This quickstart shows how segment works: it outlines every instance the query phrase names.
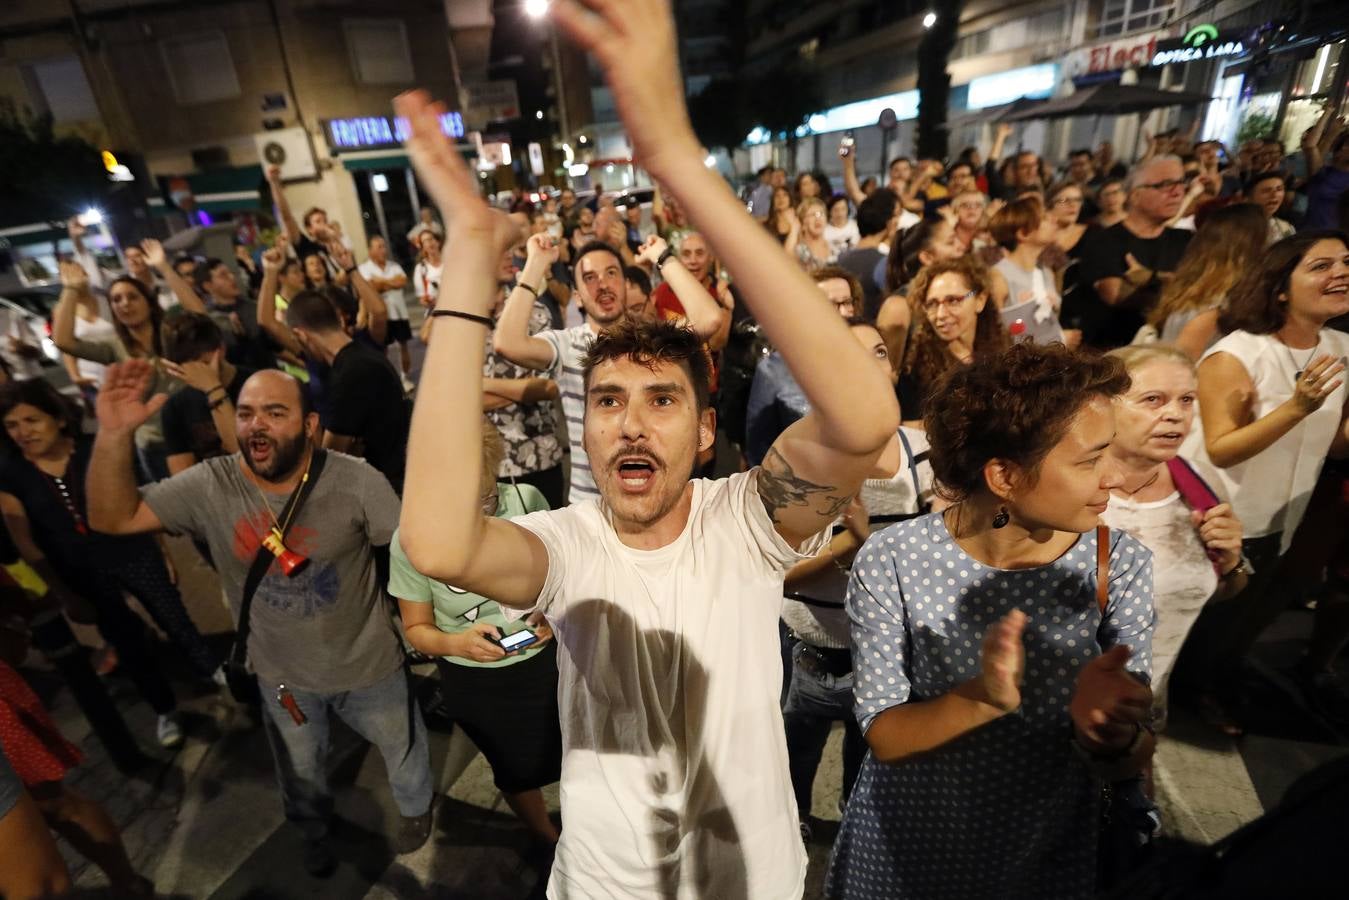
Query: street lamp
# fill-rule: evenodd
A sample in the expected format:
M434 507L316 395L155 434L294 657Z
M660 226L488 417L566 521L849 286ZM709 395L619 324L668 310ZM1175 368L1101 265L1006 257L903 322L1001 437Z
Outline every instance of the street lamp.
M549 0L525 0L524 6L524 10L527 16L537 19L546 15L549 7Z
M928 11L924 16L922 20L922 24L925 29L930 29L935 25L937 18L936 13L932 11Z

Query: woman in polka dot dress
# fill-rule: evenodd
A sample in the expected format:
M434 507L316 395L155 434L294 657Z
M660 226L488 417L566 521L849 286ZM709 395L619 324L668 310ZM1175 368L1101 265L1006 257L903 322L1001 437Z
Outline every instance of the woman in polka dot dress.
M1145 723L1151 701L1148 679L1153 622L1151 556L1138 541L1120 532L1109 533L1108 597L1103 615L1097 602L1097 522L1120 475L1104 453L1114 433L1113 397L1128 388L1128 377L1118 360L1084 357L1058 346L1024 343L981 365L956 369L929 402L926 419L934 474L955 506L875 533L854 562L848 593L856 682L856 714L870 748L847 808L831 861L825 894L848 900L928 898L1082 898L1093 894L1101 782L1137 773L1152 753L1153 741Z

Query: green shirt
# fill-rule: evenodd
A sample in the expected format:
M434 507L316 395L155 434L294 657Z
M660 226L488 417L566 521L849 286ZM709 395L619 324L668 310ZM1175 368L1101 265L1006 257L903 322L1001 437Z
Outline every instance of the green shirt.
M476 594L466 592L424 576L413 568L402 549L399 534L396 530L391 543L389 592L398 599L413 602L432 602L435 625L442 631L453 634L468 630L474 623L485 622L495 625L503 636L526 628L523 620L509 623L497 602ZM498 506L497 517L506 519L549 508L544 496L532 485L498 483ZM529 648L494 662L482 663L460 657L444 656L447 661L464 666L493 668L509 666L532 657L542 648Z

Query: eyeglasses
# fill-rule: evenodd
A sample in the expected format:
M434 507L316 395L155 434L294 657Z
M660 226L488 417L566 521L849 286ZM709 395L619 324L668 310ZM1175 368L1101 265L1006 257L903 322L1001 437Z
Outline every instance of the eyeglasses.
M932 315L942 308L952 310L976 296L976 291L971 291L963 295L951 295L941 298L931 297L923 301L922 308L928 315Z
M1147 189L1158 191L1170 191L1178 189L1184 190L1187 182L1183 179L1169 179L1156 182L1136 185L1137 187Z
M1053 201L1053 205L1058 206L1066 206L1078 204L1082 204L1084 202L1084 198L1080 196L1060 196Z

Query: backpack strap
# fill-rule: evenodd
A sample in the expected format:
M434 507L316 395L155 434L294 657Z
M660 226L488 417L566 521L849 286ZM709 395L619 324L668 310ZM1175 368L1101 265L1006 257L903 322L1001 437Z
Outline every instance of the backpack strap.
M1097 570L1096 599L1100 613L1104 616L1109 598L1108 579L1109 575L1110 529L1103 523L1098 523L1096 530L1097 540Z

